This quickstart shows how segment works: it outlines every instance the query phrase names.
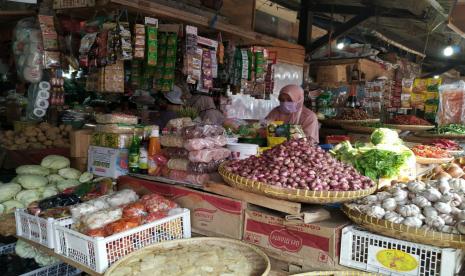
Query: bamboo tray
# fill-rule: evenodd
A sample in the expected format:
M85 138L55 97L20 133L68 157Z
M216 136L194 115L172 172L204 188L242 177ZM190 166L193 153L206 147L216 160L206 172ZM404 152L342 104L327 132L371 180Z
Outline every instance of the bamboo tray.
M141 258L150 253L159 252L190 245L200 245L211 248L217 246L235 248L246 254L247 258L254 267L254 272L251 276L265 276L269 274L271 267L269 257L262 251L254 246L241 241L224 238L205 237L203 238L196 238L177 240L159 243L144 248L132 253L117 261L105 272L104 276L111 276L120 268ZM157 273L153 272L154 276Z
M296 274L291 275L293 276L382 276L382 274L376 273L367 272L359 271L311 271L313 272L308 272Z
M358 133L371 134L374 130L378 129L376 127L360 126L361 125L349 124L344 124L340 126L347 131ZM392 129L395 131L399 133L402 131L398 129Z
M454 139L465 140L465 133L464 135L456 134L443 134L433 133L424 131L422 132L415 132L414 135L418 137L433 138Z
M454 160L454 157L446 158L428 158L416 156L416 161L418 164L422 164L426 165L431 164L442 164L450 162Z
M465 249L465 235L453 234L445 233L406 226L408 225L393 223L383 219L379 219L367 215L354 208L351 208L344 204L342 207L342 211L355 223L370 231L398 239L426 244L441 247L448 247L452 248Z
M374 119L355 120L350 120L332 119L325 119L320 121L323 125L332 126L340 126L344 124L352 124L371 123L375 123L380 122L380 119L378 118L372 118Z
M377 185L375 185L370 189L354 191L315 191L300 189L280 188L261 182L251 180L229 172L225 169L226 161L219 166L218 173L223 177L224 181L233 187L258 194L262 194L269 197L296 202L319 204L338 203L350 201L372 194L377 190Z
M409 125L391 124L387 124L385 125L389 128L398 129L402 131L424 131L429 130L435 128L435 126L433 125Z

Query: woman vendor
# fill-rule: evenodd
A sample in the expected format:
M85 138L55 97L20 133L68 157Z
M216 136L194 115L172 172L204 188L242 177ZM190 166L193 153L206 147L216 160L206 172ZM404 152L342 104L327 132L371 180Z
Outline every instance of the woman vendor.
M301 125L302 128L307 138L311 140L315 143L319 143L319 123L316 114L304 106L304 91L299 85L287 85L281 89L279 96L280 105L272 110L265 119L272 121L283 121L289 124Z
M196 94L191 97L188 102L188 105L198 110L199 117L203 120L201 121L207 122L211 124L222 125L225 119L224 114L217 110L213 100L210 96Z

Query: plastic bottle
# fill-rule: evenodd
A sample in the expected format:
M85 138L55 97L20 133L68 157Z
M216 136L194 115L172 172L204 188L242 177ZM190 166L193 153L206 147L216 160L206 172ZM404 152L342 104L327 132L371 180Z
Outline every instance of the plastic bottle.
M139 168L140 140L135 130L133 136L129 150L129 172L132 173L137 173L139 172Z
M142 139L140 143L139 154L139 173L143 174L147 174L148 172L148 157L149 133L147 133L147 129L144 129L144 131Z
M160 170L160 166L157 162L157 155L161 155L161 146L159 138L159 129L153 129L150 136L148 148L148 174L151 175L157 175Z

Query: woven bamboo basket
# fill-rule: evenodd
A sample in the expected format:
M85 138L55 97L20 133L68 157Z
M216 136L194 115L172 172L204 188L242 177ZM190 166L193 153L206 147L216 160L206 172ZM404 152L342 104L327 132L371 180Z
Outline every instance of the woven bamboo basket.
M441 134L423 131L424 132L415 132L414 135L418 137L432 138L445 139L454 139L465 140L465 135L455 134Z
M432 125L409 125L391 124L386 124L386 128L387 127L404 131L424 131L432 129L436 126Z
M0 235L5 236L14 236L16 233L16 227L15 218L14 214L5 214L0 216Z
M426 165L431 164L442 164L450 162L454 160L454 158L453 157L447 158L428 158L416 156L416 161L418 164L422 164Z
M149 246L132 253L117 261L105 272L104 276L111 276L121 268L140 259L149 254L191 245L201 245L210 248L217 246L234 248L245 254L250 263L254 267L254 271L253 275L260 276L265 276L269 274L271 267L269 257L262 251L254 246L241 241L224 238L205 237L203 238L198 238L184 239L165 242L160 243ZM152 275L156 275L155 271Z
M376 127L372 127L364 126L353 124L342 124L341 127L346 130L352 132L358 133L371 134L374 130L378 129ZM399 133L402 131L398 129L392 129L395 131Z
M372 273L360 271L311 271L313 272L308 272L296 274L291 275L293 276L382 276L382 274L376 273Z
M346 205L343 205L342 210L353 222L365 228L370 231L391 237L408 241L415 242L441 247L465 249L465 235L453 234L439 232L412 227L402 224L393 223L383 219L379 219L369 216L354 208L351 208Z
M270 197L297 202L306 203L321 204L338 203L350 201L372 194L378 189L376 185L369 189L354 191L315 191L300 189L280 188L261 182L251 180L229 172L226 169L227 162L223 162L218 169L219 174L223 177L224 181L233 187L258 194L262 194Z
M334 126L340 126L346 124L354 124L371 123L375 123L380 122L380 119L378 118L372 118L374 119L355 120L351 120L333 119L325 119L320 121L323 125Z

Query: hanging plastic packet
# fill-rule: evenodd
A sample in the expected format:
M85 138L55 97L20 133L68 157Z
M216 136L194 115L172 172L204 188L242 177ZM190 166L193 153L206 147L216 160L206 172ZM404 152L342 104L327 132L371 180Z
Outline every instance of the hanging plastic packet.
M145 47L146 41L145 32L145 26L142 24L135 24L134 27L134 42L133 55L134 59L144 59L145 53Z
M80 46L79 51L79 63L81 67L87 68L90 66L90 62L88 54L92 46L95 42L97 35L97 33L88 33L82 37Z
M131 33L129 27L129 23L127 22L119 22L118 27L121 44L121 59L124 60L129 60L133 59L132 54Z
M158 20L153 18L147 17L145 18L146 30L146 45L147 43L146 52L147 50L146 57L146 64L149 66L156 66L158 61Z

